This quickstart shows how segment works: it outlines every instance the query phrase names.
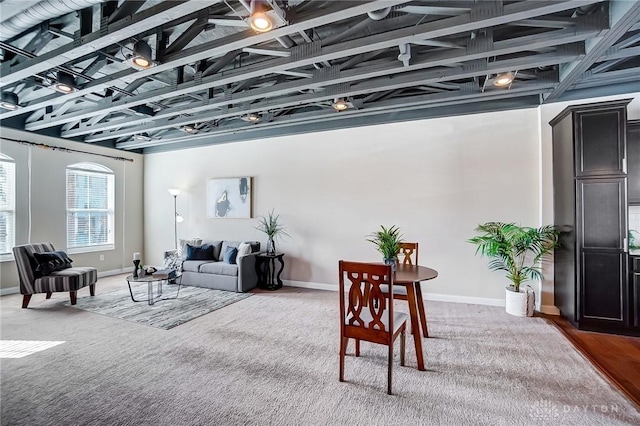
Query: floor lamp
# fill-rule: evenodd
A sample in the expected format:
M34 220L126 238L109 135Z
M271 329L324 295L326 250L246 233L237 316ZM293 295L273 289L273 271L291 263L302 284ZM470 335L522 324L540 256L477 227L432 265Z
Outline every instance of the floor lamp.
M169 193L174 197L174 245L176 250L177 248L177 240L178 242L177 235L177 224L183 222L184 218L177 212L177 197L180 193L180 189L168 189Z

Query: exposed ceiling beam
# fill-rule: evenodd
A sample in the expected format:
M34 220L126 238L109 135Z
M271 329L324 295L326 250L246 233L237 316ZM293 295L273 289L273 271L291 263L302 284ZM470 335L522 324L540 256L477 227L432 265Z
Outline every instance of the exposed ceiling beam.
M221 107L233 102L242 102L258 99L265 96L278 96L299 91L303 89L320 87L369 79L386 75L406 72L481 59L494 55L507 55L522 51L525 45L528 49L535 49L583 41L598 33L597 29L582 30L572 28L564 30L558 30L554 32L523 37L491 43L484 43L484 49L477 49L471 41L472 46L468 51L459 50L445 51L429 54L427 60L415 59L409 67L399 67L395 61L382 66L362 67L349 70L343 70L338 73L331 73L329 77L317 78L310 82L305 80L291 82L278 85L284 89L268 88L239 94L230 99L208 100L202 104L194 104L188 108L168 109L159 113L156 119L178 115L185 113L194 113ZM272 64L261 64L244 72L216 79L218 85L229 84L264 75L262 67L273 65L279 59L274 59ZM62 134L65 138L82 134L90 133L89 128ZM119 124L109 122L95 127L95 131L113 128ZM519 65L526 64L527 58L522 58ZM129 120L130 125L136 124L136 120ZM321 75L322 71L316 71L317 76Z
M514 19L525 19L573 8L584 5L585 1L573 0L569 0L562 2L519 2L505 6L501 14L497 10L492 12L492 4L480 3L474 4L471 13L431 22L408 28L403 28L327 47L321 47L321 53L294 61L287 59L282 59L280 65L273 65L269 70L278 71L326 60L331 60L385 48L394 47L400 42L409 42L413 39L420 38L437 38L449 35L507 23ZM201 83L180 85L173 90L161 89L127 99L125 103L138 105L171 97L228 83L215 76L211 80L203 79ZM88 117L103 112L104 108L89 110L31 124L29 130L35 130L65 123L72 120ZM254 70L254 75L243 74L245 78L250 78L264 74L264 68ZM295 24L279 28L274 31L286 28L297 31ZM107 107L115 111L120 109L123 105L118 104ZM232 45L227 47L225 51L236 46ZM344 11L339 12L344 16Z
M532 67L543 66L551 63L566 62L573 60L578 54L563 55L559 54L543 54L536 58L518 59L486 63L486 67L480 69L476 66L463 66L445 71L435 69L424 72L405 73L399 76L388 76L365 80L352 86L339 94L341 96L351 96L405 88L424 83L451 81L493 73L505 69L514 69L520 67L525 59ZM194 120L199 121L205 118L229 118L239 115L244 107L235 107L214 113L208 112L195 117L172 119L155 119L153 123L141 127L129 128L108 133L99 134L85 138L85 142L94 142L127 135L132 135L142 131L148 131L173 127L178 125L187 124L185 120ZM257 111L271 110L302 105L325 100L332 97L331 93L320 91L312 93L292 96L265 101L252 104L251 109ZM66 136L75 136L78 132L70 131ZM291 91L288 87L280 90L286 94ZM194 111L185 109L186 114ZM547 86L554 82L546 82ZM286 86L286 83L276 86ZM249 92L261 92L259 90Z
M546 96L544 100L546 102L557 100L562 94L573 86L580 78L597 60L608 49L617 41L635 24L640 20L640 1L611 0L609 14L610 18L610 30L606 31L602 36L594 39L587 42L586 47L587 51L585 57L572 63L563 65L560 70L560 81L553 91Z
M29 76L40 73L64 64L85 55L109 46L117 42L136 35L143 31L165 23L170 16L179 16L196 11L219 1L215 0L211 2L189 1L166 1L143 11L133 16L131 20L123 20L109 25L105 30L101 29L82 37L78 43L73 42L11 67L6 64L2 64L1 70L0 88Z
M374 0L365 2L350 2L346 4L335 2L319 10L314 10L306 16L299 16L300 21L273 30L267 33L257 34L251 30L241 32L191 48L165 58L165 62L143 71L136 71L129 68L97 80L86 85L82 89L67 95L55 94L45 97L37 102L31 103L16 111L3 111L0 115L0 119L4 119L30 112L49 105L63 103L75 98L83 96L92 92L106 89L120 81L128 84L134 80L201 60L224 55L231 51L270 41L275 37L283 36L330 23L339 20L365 14L370 11L380 9L383 5L393 5L405 3L411 0ZM194 0L192 3L201 3Z

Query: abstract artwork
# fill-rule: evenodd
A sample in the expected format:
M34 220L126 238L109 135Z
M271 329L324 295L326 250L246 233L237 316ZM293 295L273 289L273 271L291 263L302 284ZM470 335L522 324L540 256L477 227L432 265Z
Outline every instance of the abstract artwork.
M207 206L207 216L210 218L252 218L252 199L251 195L252 187L252 177L236 177L234 178L213 178L208 180L207 185L207 195L208 199Z

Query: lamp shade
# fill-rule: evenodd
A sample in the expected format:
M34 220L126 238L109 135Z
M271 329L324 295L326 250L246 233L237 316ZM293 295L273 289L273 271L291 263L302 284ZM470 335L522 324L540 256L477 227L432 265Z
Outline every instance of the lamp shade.
M173 196L177 196L179 195L181 191L178 189L171 188L173 189L168 189L168 192Z

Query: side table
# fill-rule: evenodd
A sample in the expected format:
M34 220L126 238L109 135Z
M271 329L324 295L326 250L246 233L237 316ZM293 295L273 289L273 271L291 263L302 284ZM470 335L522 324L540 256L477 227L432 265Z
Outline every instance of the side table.
M284 268L284 253L269 255L265 253L260 253L256 255L256 270L258 278L258 287L263 289L276 290L282 287L283 283L280 276ZM279 270L276 273L276 259L280 264Z

